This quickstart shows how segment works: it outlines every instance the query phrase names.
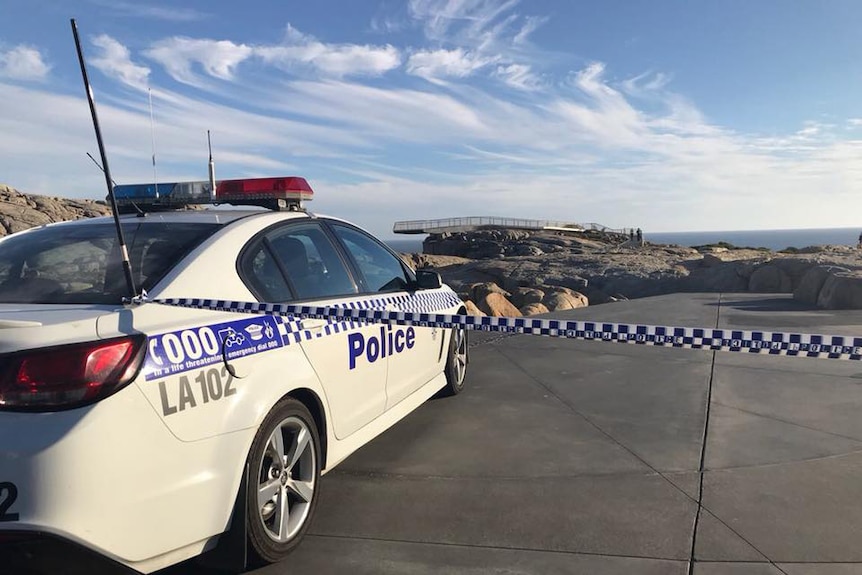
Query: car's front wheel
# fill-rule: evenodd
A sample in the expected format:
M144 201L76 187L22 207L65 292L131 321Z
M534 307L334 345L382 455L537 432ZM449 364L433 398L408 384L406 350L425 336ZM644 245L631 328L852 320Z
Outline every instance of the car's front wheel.
M463 390L466 376L467 363L468 359L467 354L467 331L462 327L454 327L452 331L445 369L445 373L447 384L441 391L441 395L446 396L456 395Z
M253 441L249 459L251 479L248 491L247 517L249 550L255 560L268 563L279 561L297 546L307 530L316 505L321 463L321 452L319 436L313 417L302 403L293 399L285 399L276 405L264 420Z

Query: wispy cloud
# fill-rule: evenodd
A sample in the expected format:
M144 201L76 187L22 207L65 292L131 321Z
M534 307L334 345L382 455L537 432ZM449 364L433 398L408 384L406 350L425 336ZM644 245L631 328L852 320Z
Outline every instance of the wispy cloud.
M501 2L497 0L410 0L408 6L410 15L416 20L422 23L427 37L434 40L477 41L486 44L492 39L488 35L497 35L514 24L516 17L507 13L518 4L518 0L508 0Z
M323 74L336 77L369 75L374 76L383 74L400 66L401 62L400 51L391 45L379 46L351 44L326 44L288 25L284 41L281 45L271 46L258 46L254 53L265 62L289 69L295 69L302 66L308 66Z
M253 47L243 44L236 44L227 40L196 39L183 37L172 37L157 42L144 52L147 57L161 64L170 75L177 81L194 86L202 86L202 81L194 69L198 65L207 75L223 80L232 80L236 67L255 53Z
M496 76L503 80L509 86L522 90L532 90L537 89L540 85L540 80L533 72L530 65L520 64L499 65L496 70Z
M6 51L0 50L0 78L6 78L16 80L39 81L46 79L51 67L44 61L40 52L35 48L24 45L19 45Z
M545 23L547 22L547 18L541 17L529 16L525 18L524 23L513 39L513 43L517 45L524 44L529 41L529 36Z
M563 72L546 67L530 43L542 20L515 14L516 3L475 0L414 0L407 6L415 28L420 25L432 41L405 46L328 43L290 27L280 43L264 45L229 40L173 37L158 40L137 54L107 35L96 38L96 66L117 83L98 99L117 180L151 179L150 128L146 97L134 98L116 86L153 87L160 178L200 178L205 166L206 130L211 128L221 177L298 172L309 177L318 193L314 208L348 215L386 236L394 219L490 213L544 218L552 208L561 218L594 220L617 227L648 224L658 230L763 227L766 215L773 227L856 225L851 218L862 209L861 117L800 124L776 135L746 133L715 123L692 101L675 90L672 76L653 70L616 82L613 68L597 61ZM0 80L0 132L17 136L0 142L3 179L28 191L93 197L101 194L100 177L82 153L94 145L84 100L52 92L47 83L27 86ZM167 77L139 63L146 57L165 68ZM829 197L812 208L812 189ZM50 179L42 168L48 162L62 178Z
M447 67L454 71L468 69L473 72L492 63L496 66L487 68L489 75L503 81L507 86L523 91L535 90L541 87L540 76L534 68L532 49L529 45L529 37L546 22L545 18L533 16L522 16L514 12L519 0L496 1L492 0L411 0L408 6L410 16L423 27L426 37L437 43L457 46L453 49L439 49L430 54L426 52L418 52L422 59L430 61L426 67L417 67L422 73L416 74L428 78L439 78L444 75ZM472 63L481 63L480 67L467 68ZM464 77L468 74L447 74L451 76Z
M424 50L413 53L407 61L407 72L433 82L437 82L447 77L465 78L471 75L476 71L494 62L496 58L479 56L478 54L460 48L452 50L443 49L430 51Z
M134 3L121 0L89 0L95 4L125 16L161 20L175 22L188 22L201 20L209 17L208 14L189 8L184 8L172 6L162 6L151 3Z
M115 39L107 35L99 35L92 40L93 45L98 49L97 55L91 59L91 64L106 75L117 79L124 84L134 88L142 90L147 88L150 69L132 62L129 50Z

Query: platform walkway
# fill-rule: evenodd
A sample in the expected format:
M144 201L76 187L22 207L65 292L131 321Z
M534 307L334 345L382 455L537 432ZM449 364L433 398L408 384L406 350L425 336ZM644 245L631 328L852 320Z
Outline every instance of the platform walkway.
M471 217L451 218L427 220L397 221L393 227L393 232L400 234L424 234L471 231L481 229L495 229L547 230L573 233L589 231L597 231L611 233L630 234L630 229L615 229L596 223L579 223L549 220L540 220L483 216Z
M354 575L508 574L765 575L847 575L862 572L862 365L856 362L778 357L518 336L474 334L467 390L458 397L431 401L354 455L322 480L322 498L309 537L286 562L253 571L261 575L302 572ZM619 322L858 335L862 332L862 311L825 312L800 306L784 295L684 294L613 303L554 315Z

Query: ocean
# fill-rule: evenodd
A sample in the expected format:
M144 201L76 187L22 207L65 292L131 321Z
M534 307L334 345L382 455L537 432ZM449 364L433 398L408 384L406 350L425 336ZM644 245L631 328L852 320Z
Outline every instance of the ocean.
M738 247L762 247L777 251L788 247L799 248L815 245L839 245L856 246L862 228L825 228L821 229L757 230L652 233L648 231L643 232L645 240L652 243L695 246L722 242L726 242ZM422 251L422 241L425 236L401 237L383 240L395 251L411 253Z

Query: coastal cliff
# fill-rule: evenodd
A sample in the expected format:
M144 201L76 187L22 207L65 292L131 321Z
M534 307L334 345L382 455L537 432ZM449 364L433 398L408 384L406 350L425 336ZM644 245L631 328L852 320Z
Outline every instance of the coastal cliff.
M430 236L424 243L425 250L433 253L405 254L414 266L436 268L449 285L483 312L498 315L492 308L503 297L524 315L633 298L681 292L728 292L793 293L796 300L828 309L862 308L862 252L848 246L818 246L784 252L719 245L696 248L635 242L625 236L595 232L581 234L511 230L478 230ZM489 293L494 293L491 303L483 303Z

